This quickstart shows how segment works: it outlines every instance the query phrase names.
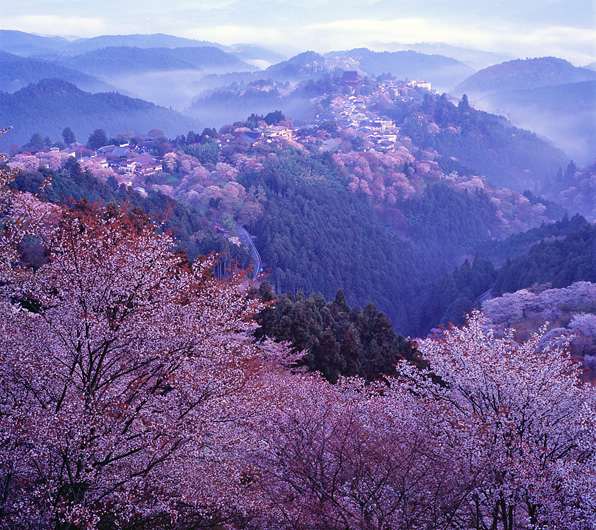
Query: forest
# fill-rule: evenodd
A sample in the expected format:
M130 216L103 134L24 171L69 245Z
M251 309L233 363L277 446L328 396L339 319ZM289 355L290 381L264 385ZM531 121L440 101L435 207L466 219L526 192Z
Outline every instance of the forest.
M0 524L1 528L112 529L354 529L433 528L466 529L560 528L586 530L596 523L596 463L595 398L591 384L581 382L581 366L571 360L564 343L545 342L544 329L521 340L512 329L495 328L480 312L472 312L463 326L446 329L442 337L430 337L407 349L375 307L350 308L340 290L332 303L299 294L280 301L282 320L271 319L272 293L263 283L258 290L246 288L246 275L239 270L219 281L213 273L213 257L190 261L172 250L174 240L138 211L126 205L54 204L8 186L16 174L3 165L0 171L1 230L0 235L0 303L4 317L0 322ZM312 338L321 344L333 344L334 328L345 334L340 344L323 351L345 353L346 369L365 378L326 374L334 384L304 367L321 360L314 345L311 353L289 349L285 343L256 338L260 322L263 328L284 327L283 319L296 320L295 336L308 334L313 321L321 323ZM33 268L23 259L20 242L33 237L44 249L48 260ZM386 361L395 365L392 373L373 381L369 370L384 371Z
M590 134L589 105L596 75L555 58L516 60L467 78L456 97L444 92L468 77L473 68L446 56L359 48L322 55L312 50L285 60L279 54L245 45L227 46L151 33L147 16L147 34L66 40L0 30L1 46L24 56L0 53L0 122L13 127L0 133L0 530L596 530L596 487L596 162L580 168L547 139L475 106L475 89L499 89L491 101L527 108L547 121L572 112L558 133L583 142ZM253 5L239 31L268 32ZM484 53L449 47L457 55L494 60ZM106 16L121 17L124 11L104 8ZM376 12L388 2L372 2L368 8Z

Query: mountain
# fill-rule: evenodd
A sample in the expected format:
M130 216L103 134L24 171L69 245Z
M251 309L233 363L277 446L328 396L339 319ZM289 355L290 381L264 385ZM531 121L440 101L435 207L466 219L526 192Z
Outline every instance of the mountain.
M322 75L329 70L329 64L325 57L314 51L306 51L294 56L287 60L278 63L267 68L264 75L271 76L276 79L285 79L310 78Z
M564 60L552 57L511 61L490 67L472 75L455 89L456 94L466 93L475 106L489 112L504 115L517 126L532 130L547 138L567 152L573 159L582 164L590 162L595 157L594 142L596 135L596 72L585 68L579 68Z
M45 37L19 31L9 30L0 30L0 50L19 55L27 56L34 55L44 55L50 53L55 53L67 46L69 42L67 39L60 37Z
M542 87L553 86L592 80L596 80L596 73L590 70L573 66L570 62L554 57L543 57L523 60L519 59L492 66L471 75L455 88L454 93L458 95L465 93L469 96L476 96L494 92L499 92L515 90L527 90Z
M363 75L376 76L389 72L399 79L417 79L430 81L439 92L447 91L471 75L474 70L468 66L454 59L438 55L429 55L409 50L393 52L374 52L365 48L360 48L342 52L332 52L325 55L329 66L349 70L359 70Z
M74 69L63 66L47 61L27 57L23 57L9 53L0 51L0 91L10 92L12 93L26 86L31 83L35 83L43 79L52 78L59 78L74 84L79 88L88 92L113 91L114 87L94 77Z
M503 117L472 108L463 97L456 107L445 95L432 97L429 93L421 103L412 102L400 103L387 110L387 114L399 125L401 134L410 138L420 148L435 151L442 156L442 168L447 173L453 172L461 174L471 170L486 176L493 185L512 189L520 192L542 186L547 178L554 176L558 168L565 166L569 160L566 154L532 132L515 127Z
M447 57L436 55L429 55L412 51L384 52L375 52L365 48L360 48L347 51L332 52L322 55L313 51L307 51L269 67L263 73L250 76L251 80L271 78L277 80L316 78L326 73L332 73L344 70L356 70L363 76L377 77L382 74L390 73L399 79L423 79L437 85L440 90L451 88L473 73L473 69L456 60Z
M190 39L159 33L155 34L110 35L104 35L96 37L84 39L78 39L69 43L69 45L65 48L65 52L73 55L77 55L107 47L125 47L148 48L167 48L212 47L223 48L223 46L213 42Z
M68 64L85 72L107 78L116 76L159 71L195 70L209 69L214 70L251 70L250 66L233 55L215 47L209 46L178 48L144 48L125 46L108 47L91 51L68 59Z
M596 81L585 81L579 83L575 83L524 90L492 93L481 98L477 103L481 108L505 115L516 125L533 131L549 139L563 150L576 162L583 165L593 160L596 154Z
M370 48L379 51L393 52L410 50L425 54L434 55L439 55L452 58L470 67L476 71L497 64L513 59L513 56L507 54L490 52L485 51L454 46L444 43L440 43L424 42L411 44L397 43L385 43L375 42L370 44Z
M47 79L35 84L31 84L13 94L0 92L0 124L14 127L7 136L6 142L22 145L28 141L33 133L37 132L54 140L60 139L63 129L68 126L73 130L78 138L83 141L97 128L103 128L110 137L120 132L139 132L144 133L154 128L162 129L168 135L175 136L181 132L201 127L197 121L170 110L139 99L135 99L116 93L105 93L91 94L78 89L75 85L59 79Z

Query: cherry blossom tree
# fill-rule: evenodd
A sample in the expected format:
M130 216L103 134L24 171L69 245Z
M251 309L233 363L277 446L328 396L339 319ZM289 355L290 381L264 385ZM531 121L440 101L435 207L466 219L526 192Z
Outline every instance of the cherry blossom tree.
M354 379L344 381L334 388L324 381L311 378L302 382L300 394L294 393L293 408L284 410L271 421L271 434L265 479L261 482L273 506L263 526L268 528L317 529L377 529L441 527L447 524L465 496L466 487L461 483L469 477L453 468L453 461L436 441L440 435L435 417L431 422L418 399L403 387L364 386L362 382Z
M43 203L29 193L21 193L9 186L19 173L19 169L12 167L11 160L4 154L0 152L0 284L5 280L4 274L13 270L14 264L18 262L20 258L16 247L28 236L35 235L42 238L47 237L50 219L56 213L56 208L51 205ZM9 129L0 130L0 139L6 133ZM42 193L46 184L42 188Z
M403 384L409 377L411 390L423 399L432 418L441 417L453 456L474 480L466 503L462 504L460 528L497 528L502 525L503 530L518 528L593 528L596 518L592 493L587 493L594 485L596 476L594 395L591 386L580 382L581 367L571 360L566 348L554 344L540 344L545 329L521 343L516 341L514 329L498 333L481 313L473 312L464 327L447 329L441 338L420 341L419 347L430 367L429 378L404 365L401 372L407 379L398 379L395 384Z
M0 359L0 525L11 528L131 528L141 525L173 527L181 521L218 520L228 516L233 505L238 506L248 485L242 478L245 471L239 450L262 393L259 377L265 366L261 349L247 335L254 326L251 316L264 305L246 297L241 273L221 283L212 276L213 258L204 259L191 267L171 251L172 239L126 208L103 210L88 207L64 211L48 245L51 260L36 271L5 269L1 304Z

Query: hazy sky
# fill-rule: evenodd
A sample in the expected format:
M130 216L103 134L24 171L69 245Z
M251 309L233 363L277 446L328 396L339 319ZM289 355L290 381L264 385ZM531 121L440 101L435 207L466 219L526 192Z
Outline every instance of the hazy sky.
M521 58L552 55L568 59L578 66L596 61L596 0L299 0L234 0L217 2L213 0L51 0L0 0L1 13L0 29L13 29L45 35L64 35L90 37L104 34L163 33L224 44L245 43L259 44L288 55L307 50L324 52L382 43L444 42L453 45L489 51L508 53Z

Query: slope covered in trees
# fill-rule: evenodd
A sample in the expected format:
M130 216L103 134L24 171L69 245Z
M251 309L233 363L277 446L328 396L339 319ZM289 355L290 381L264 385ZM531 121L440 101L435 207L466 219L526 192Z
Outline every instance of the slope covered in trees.
M267 308L256 316L260 326L255 333L257 338L267 336L279 341L288 342L294 352L308 352L298 363L312 371L319 371L329 382L336 383L340 376L358 376L369 382L394 373L398 362L405 359L421 365L420 357L413 344L400 335L396 335L388 318L370 303L361 311L358 306L351 308L340 288L332 302L328 302L320 295L310 295L307 299L300 290L295 296L291 293L276 296L268 282L263 282L259 288L258 295L263 301L275 301L275 306Z
M27 142L33 133L37 132L44 136L56 139L60 138L62 131L67 124L81 138L87 138L100 125L111 137L120 132L134 132L145 133L160 123L160 128L170 135L175 135L181 130L198 128L197 122L174 111L140 100L114 93L106 93L90 94L80 90L70 83L57 79L46 79L21 89L14 94L0 93L0 122L13 126L9 139L22 145Z
M36 83L44 79L53 78L60 78L73 84L82 90L90 92L102 92L113 91L114 87L94 77L72 68L37 59L20 57L12 54L0 51L0 91L12 93L32 83Z
M444 94L439 97L425 96L424 101L419 104L397 104L386 112L400 125L401 133L408 136L420 147L434 149L445 158L444 162L446 171L461 171L458 165L475 170L488 177L490 182L497 186L521 191L539 186L548 178L553 176L557 168L567 166L568 158L563 152L537 137L535 133L514 127L502 117L477 110L471 107L465 98L456 107ZM428 125L435 122L439 129ZM456 158L457 164L452 163L452 158Z
M267 192L267 200L263 216L251 226L266 265L271 269L271 282L278 293L289 291L320 292L327 298L332 298L339 287L343 289L349 302L363 306L372 300L383 311L389 314L398 330L410 329L416 318L411 302L420 284L420 279L427 264L423 256L413 245L387 230L377 218L373 208L363 197L348 193L331 157L319 156L306 157L296 154L280 156L265 164L263 171L244 172L238 180L246 187L261 187Z
M464 93L477 95L486 93L519 90L528 90L543 87L561 85L586 81L596 80L596 74L588 69L575 67L568 61L554 57L542 57L529 59L518 59L491 66L473 74L456 88L455 93L460 94Z
M571 211L575 211L586 217L588 221L592 222L596 221L596 190L594 184L596 172L596 160L579 169L575 163L570 163L563 172L562 168L555 178L548 182L548 190L545 189L545 193Z
M578 281L594 281L594 268L590 269L594 251L589 234L594 230L583 217L576 215L570 219L566 214L562 220L514 235L501 241L493 240L483 242L476 246L478 252L471 265L468 260L438 281L433 281L420 301L421 305L420 328L416 331L416 335L426 335L433 327L450 323L463 324L466 315L475 307L480 307L489 294L499 297L504 293L539 285L545 286L564 287Z
M241 274L217 282L208 259L190 265L171 251L172 240L128 208L59 207L6 187L15 174L0 165L0 282L0 400L2 407L0 458L0 526L11 528L158 530L209 527L243 530L327 530L442 527L446 530L547 527L586 530L593 527L596 484L595 396L591 385L580 383L580 369L561 346L544 340L542 332L517 341L513 330L498 331L476 312L463 327L448 329L440 339L421 340L419 348L428 373L402 361L384 382L366 385L358 378L341 379L335 387L316 375L302 373L291 365L298 359L277 343L254 341L254 314L268 310L267 304L249 295ZM17 244L26 236L37 236L51 258L35 270L23 265ZM341 321L348 310L340 295L329 305L314 300L319 315L336 310ZM361 340L384 319L366 308L356 320L370 316L372 325L361 327Z
M77 164L69 171L61 171L55 172L47 170L32 172L22 172L16 177L12 186L21 191L38 194L43 184L44 198L55 203L70 204L74 202L91 204L96 203L104 205L126 203L138 214L147 219L162 219L161 229L170 232L178 248L184 251L191 261L200 255L207 255L214 252L220 255L222 262L228 264L232 261L243 267L248 267L251 261L245 248L232 244L229 240L218 235L213 227L195 207L175 200L158 191L150 191L145 198L125 185L118 186L116 180L111 180L107 183L84 171ZM30 250L28 260L36 260L40 257L30 254L38 250L34 245Z
M539 284L550 283L554 288L566 287L577 281L596 281L596 270L594 259L596 252L596 227L588 225L583 228L573 232L563 239L552 241L543 241L533 246L527 255L506 263L500 270L492 291L497 295L506 292L512 292L530 286L535 283Z

